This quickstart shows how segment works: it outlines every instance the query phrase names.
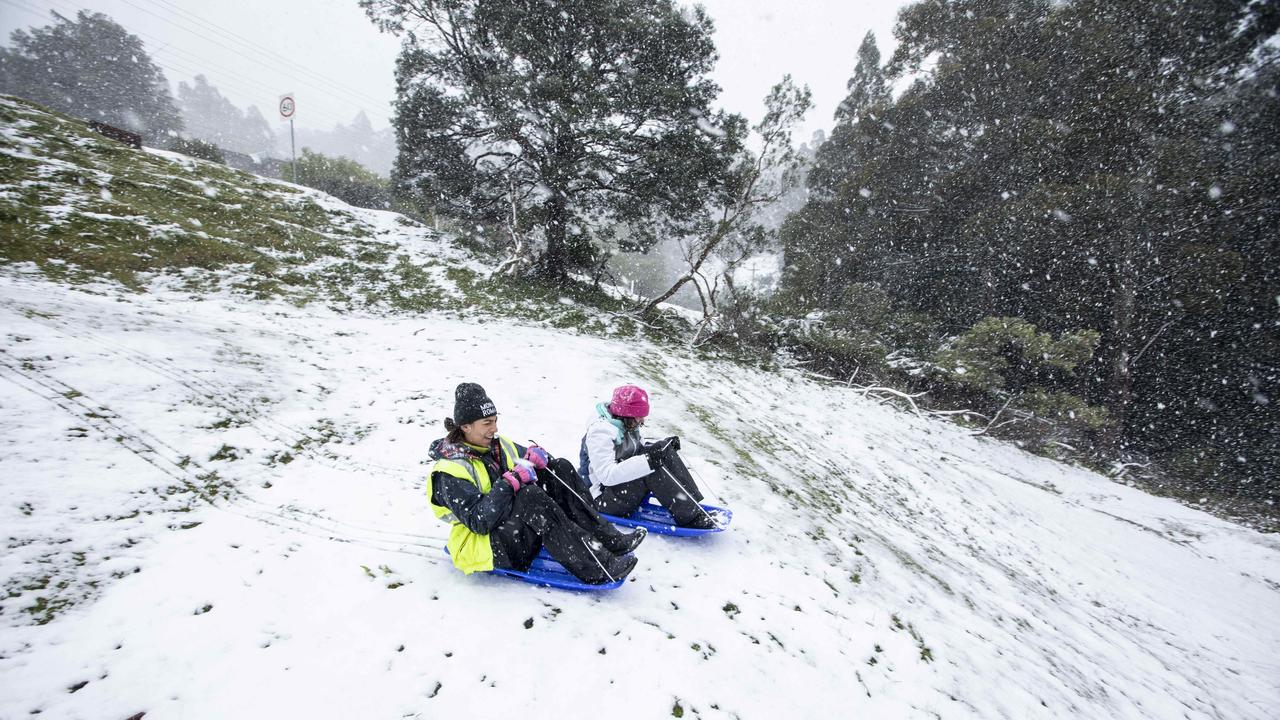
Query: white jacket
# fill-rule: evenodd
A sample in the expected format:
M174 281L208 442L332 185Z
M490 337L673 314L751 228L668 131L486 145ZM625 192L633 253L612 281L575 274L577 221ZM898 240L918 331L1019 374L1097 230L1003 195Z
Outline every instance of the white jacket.
M617 446L621 441L619 429L597 413L592 418L588 425L583 441L589 470L590 490L593 498L600 497L603 487L616 485L636 480L648 475L652 472L646 455L642 453L621 461L617 460Z

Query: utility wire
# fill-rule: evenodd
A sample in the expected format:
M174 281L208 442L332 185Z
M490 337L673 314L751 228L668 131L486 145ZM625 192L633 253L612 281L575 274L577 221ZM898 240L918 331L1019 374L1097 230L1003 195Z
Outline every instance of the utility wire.
M310 75L331 86L350 93L352 97L361 98L376 105L387 102L366 94L363 90L349 86L335 79L327 77L297 62L290 58L258 44L238 34L164 0L142 0L154 6L164 7L173 13L185 16L194 22L214 32L274 59L278 63L291 67L296 72ZM121 0L127 4L138 7L128 0Z
M157 59L156 64L179 75L207 75L209 68L220 69L236 80L219 79L218 84L252 97L265 93L273 102L280 91L253 79L244 78L242 73L213 62L189 50L181 49L166 41L147 33L130 30L130 32L146 38L159 46L157 51L167 53L171 56L164 61ZM127 0L121 0L127 4L189 34L200 38L236 55L247 55L244 51L230 47L209 37L205 34L133 4ZM363 102L358 102L326 85L305 81L297 83L321 91L320 97L336 98L350 103L358 108L366 104L380 106L389 102L362 95ZM42 9L57 9L67 12L96 12L68 0L42 0L50 7L34 9L20 5L14 0L2 0L7 3L38 16L45 17ZM315 115L341 126L350 120L340 114L315 110ZM240 41L265 52L283 58L248 41ZM198 63L205 70L194 70L184 63ZM307 72L325 82L325 77L313 71ZM284 59L289 65L299 66ZM289 80L299 80L292 76Z
M135 32L136 35L150 39L157 45L148 45L153 62L158 66L169 71L179 78L183 76L207 75L209 69L197 70L187 63L201 64L231 72L226 68L203 59L188 52L174 48L166 42L146 33ZM219 82L222 86L252 97L265 94L269 97L277 95L278 91L251 79L241 79L238 72L231 75L237 79L229 83ZM51 6L47 9L68 11L81 9L73 4L59 0L45 0ZM33 14L45 16L41 11L21 6L14 0L3 0L16 7L20 7Z
M119 0L123 3L157 19L203 40L233 53L244 54L242 50L230 47L208 35L175 20L157 14L128 0ZM336 82L309 69L302 68L286 58L247 41L240 41L245 45L273 55L277 58L276 64L282 63L294 65L295 71L314 76L321 84L318 88L339 97L343 93L335 92ZM358 91L348 91L362 98L364 102L376 105L384 101L379 101ZM209 24L205 27L218 32L217 26ZM303 78L303 83L309 82ZM297 80L302 78L291 78Z
M53 3L60 0L48 0L50 7L41 8L28 6L19 0L0 0L1 2L40 18L49 20L49 11L61 10L68 13L81 8L65 3L53 8ZM206 74L206 70L196 70L174 59L163 59L152 49L152 63L176 76L188 75L192 76ZM244 95L253 96L263 92L271 96L278 94L275 90L256 83L260 90L254 91L236 83L219 83L222 87L232 89ZM322 112L315 112L315 116L332 121L336 125L341 125L344 121L337 119ZM272 129L278 140L279 129ZM163 41L155 40L163 46L168 46ZM267 114L266 119L271 126L270 117ZM273 156L277 148L272 148L271 152ZM144 33L136 33L149 37Z
M229 69L174 46L161 39L146 33L130 30L132 34L154 41L155 45L147 45L153 56L165 53L175 56L168 59L154 58L156 64L184 75L192 72L191 67L183 63L193 62L232 73L234 77L240 74ZM225 85L242 91L252 85L258 89L250 95L260 92L279 93L267 86L250 79L244 80L238 79ZM71 2L60 0L44 0L49 6L48 10L78 11L84 9ZM43 14L36 10L26 9L34 14ZM207 69L193 74L207 74ZM5 0L15 5L14 0ZM249 84L240 84L245 81Z

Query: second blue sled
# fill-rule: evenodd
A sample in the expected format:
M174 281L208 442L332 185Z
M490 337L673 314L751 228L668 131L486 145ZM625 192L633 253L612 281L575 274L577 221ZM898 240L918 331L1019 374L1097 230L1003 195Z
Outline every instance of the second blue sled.
M722 532L728 527L732 518L732 511L728 509L706 504L700 505L716 523L716 527L704 529L678 526L670 512L659 504L651 497L634 512L627 516L616 516L602 513L603 517L616 525L631 527L642 527L652 533L682 537L698 536Z

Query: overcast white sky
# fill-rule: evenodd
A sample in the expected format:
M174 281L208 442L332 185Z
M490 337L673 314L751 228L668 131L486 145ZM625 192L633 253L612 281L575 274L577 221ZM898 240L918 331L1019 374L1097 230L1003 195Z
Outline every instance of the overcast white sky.
M393 70L399 40L378 32L353 0L0 0L0 28L5 46L13 29L50 24L50 9L71 17L80 9L103 12L141 38L174 87L200 73L238 106L256 105L270 121L278 118L275 108L280 93L295 92L298 102L297 126L327 130L365 110L376 128L387 126L394 89ZM764 94L786 73L813 90L815 106L796 140L805 141L818 129L829 130L835 107L845 94L845 84L852 71L857 47L867 30L875 31L884 58L893 50L892 25L905 0L702 0L717 25L715 41L721 55L714 77L723 89L721 104L727 109L745 114L753 123L760 118Z

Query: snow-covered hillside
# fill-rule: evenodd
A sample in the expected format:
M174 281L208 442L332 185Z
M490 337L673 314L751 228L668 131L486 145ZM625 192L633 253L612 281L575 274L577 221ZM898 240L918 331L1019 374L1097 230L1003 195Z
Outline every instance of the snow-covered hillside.
M64 285L26 262L0 265L0 523L7 546L0 562L0 718L293 718L511 717L1272 718L1280 703L1280 541L941 423L906 414L790 371L764 372L641 340L567 298L546 311L576 312L598 328L590 334L487 312L403 312L245 295L233 281L196 293L186 276L152 277L141 294L114 283ZM682 435L685 455L713 497L735 511L730 531L694 541L650 536L630 581L612 593L568 593L455 570L442 553L447 527L433 518L423 493L426 451L462 380L482 383L500 410L500 432L574 459L591 406L619 382L636 381L652 390L651 436ZM445 240L371 211L337 208L431 272L438 293L461 297L441 264L464 263Z
M652 346L503 323L358 315L158 290L145 294L74 290L10 269L0 284L4 328L0 523L6 528L4 638L0 653L0 716L111 717L433 717L466 710L479 717L664 716L671 712L708 717L1270 717L1280 704L1280 543L1162 499L862 400L850 391L683 356ZM731 532L699 541L650 538L631 582L612 594L574 594L456 572L441 554L446 528L432 518L423 496L424 452L462 379L483 383L499 406L502 431L572 457L590 406L617 382L634 379L654 389L653 434L680 433L696 471L736 515Z

